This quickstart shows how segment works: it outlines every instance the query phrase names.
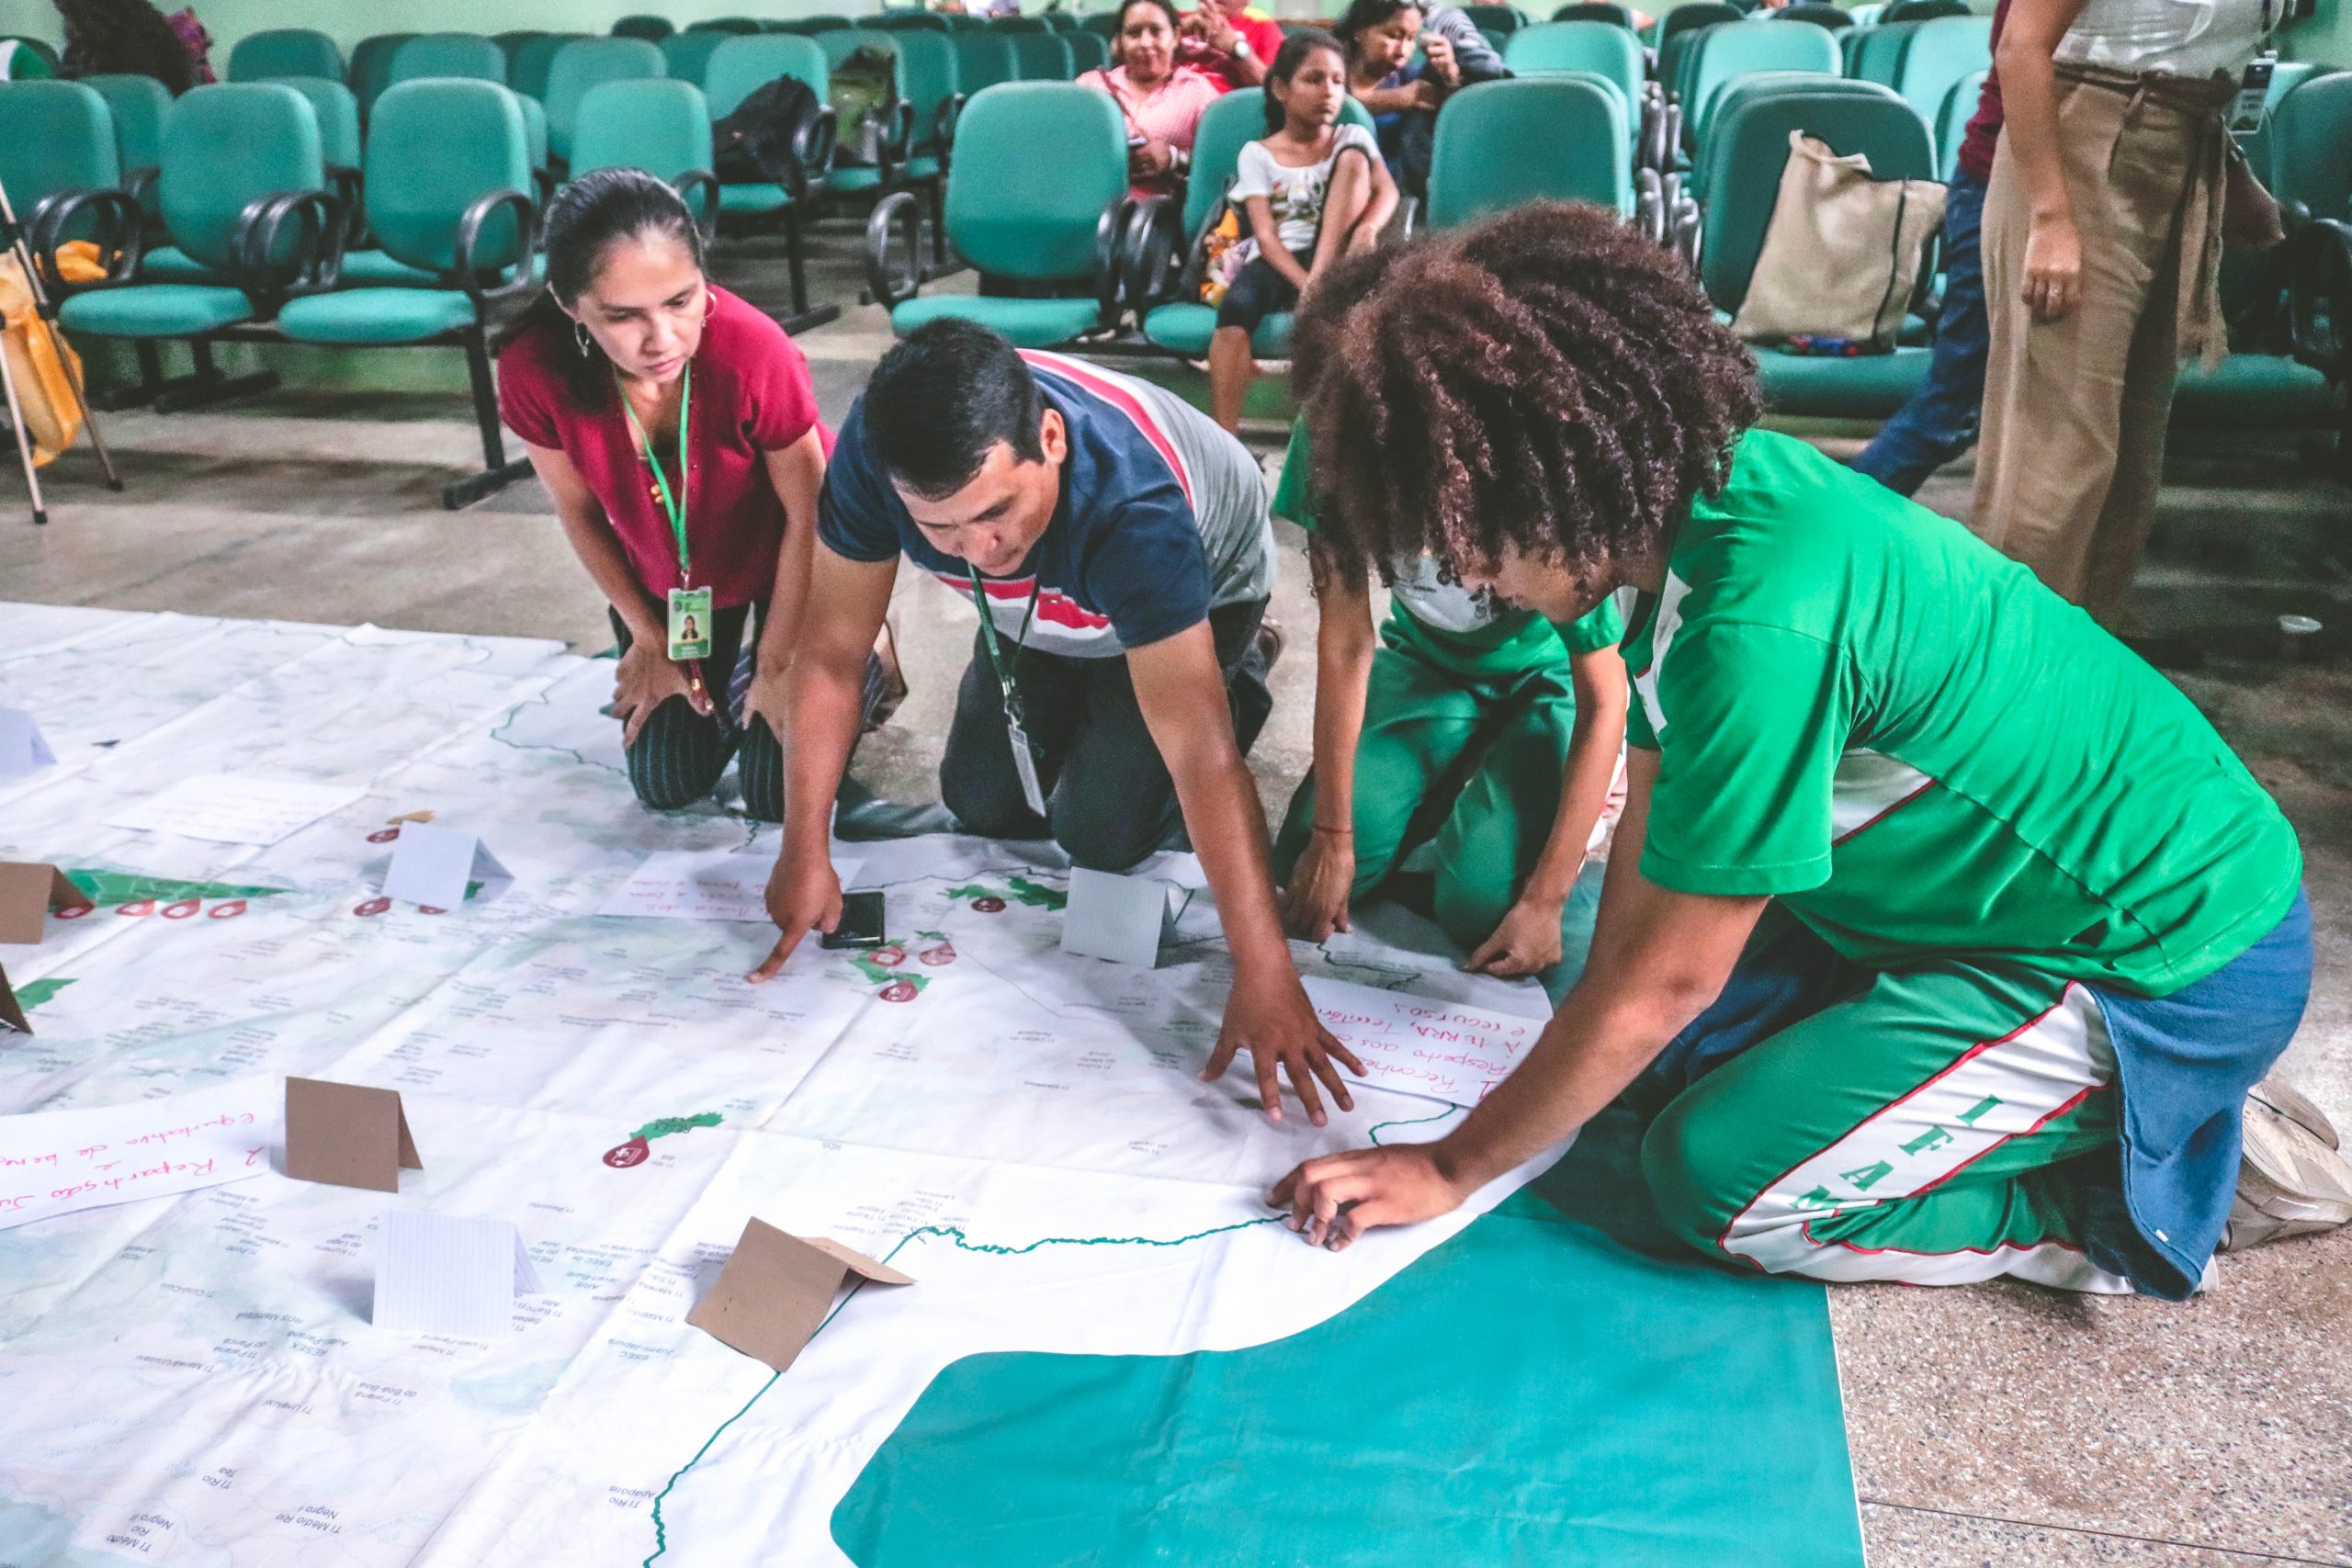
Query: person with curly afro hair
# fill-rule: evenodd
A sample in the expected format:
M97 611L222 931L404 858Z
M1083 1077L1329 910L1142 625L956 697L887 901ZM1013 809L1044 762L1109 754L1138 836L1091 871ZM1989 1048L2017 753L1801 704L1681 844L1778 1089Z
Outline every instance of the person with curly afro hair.
M1298 359L1323 543L1339 570L1405 577L1424 556L1463 583L1566 625L1628 590L1629 780L1588 963L1536 1044L1440 1139L1306 1160L1269 1195L1310 1243L1341 1248L1370 1227L1423 1220L1547 1157L1623 1090L1656 1113L1641 1143L1641 1169L1663 1218L1709 1256L1826 1280L1953 1283L2007 1274L2064 1288L2187 1297L2206 1278L2213 1253L2352 1219L2352 1172L2308 1102L2260 1079L2296 1030L2311 982L2311 925L2297 841L2283 815L2185 696L2083 614L1978 538L1788 436L1759 430L1752 367L1681 265L1600 209L1544 204L1340 270L1305 301Z

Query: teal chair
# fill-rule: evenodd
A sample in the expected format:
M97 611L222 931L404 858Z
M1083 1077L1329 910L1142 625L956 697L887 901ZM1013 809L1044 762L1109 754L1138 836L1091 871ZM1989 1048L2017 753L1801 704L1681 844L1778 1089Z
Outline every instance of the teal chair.
M636 39L604 37L572 40L557 52L550 67L543 103L547 113L550 153L558 160L569 162L582 99L590 89L605 82L663 77L665 67L662 51L656 45Z
M675 32L674 25L666 18L651 15L638 14L624 17L616 20L609 30L613 36L640 39L659 44Z
M509 63L508 85L518 93L545 104L549 79L556 58L570 44L588 39L591 35L573 33L537 33L523 38L516 45Z
M1023 32L1010 33L1019 81L1070 81L1076 74L1073 51L1062 35L1053 31Z
M907 95L900 42L907 35L871 29L832 28L812 36L827 60L829 77L854 56L865 51L888 59L890 71L889 99L882 107L877 163L844 164L837 151L834 165L826 175L826 190L829 195L846 197L876 196L922 183L910 176L906 164L915 135L914 107ZM859 134L856 126L838 126L840 141L846 144ZM935 163L927 166L934 178L937 174Z
M993 30L1009 35L1048 32L1053 29L1040 17L1016 16L986 18L986 25Z
M767 181L724 184L719 190L721 228L737 230L781 227L786 239L793 310L786 327L794 333L837 318L837 306L810 306L808 293L804 226L810 202L831 163L836 130L833 111L825 102L829 83L825 53L813 38L768 32L751 36L728 36L707 62L704 76L705 98L714 122L732 113L752 92L780 77L792 76L806 84L820 101L820 110L806 144L796 150L803 177L795 188Z
M361 131L357 96L341 80L309 76L287 76L271 79L301 94L310 101L318 118L322 155L332 175L337 169L348 175L356 186L361 161Z
M1555 22L1597 21L1632 32L1635 29L1634 14L1628 7L1610 0L1571 0L1555 10L1550 19Z
M1091 13L1080 19L1080 30L1093 34L1108 41L1117 37L1120 29L1120 16L1116 10Z
M151 223L161 219L153 189L160 164L164 123L172 104L171 93L155 78L141 74L99 74L81 78L81 84L99 94L110 114L124 187L138 196Z
M520 104L509 90L493 83L422 78L394 85L379 99L370 130L365 183L368 226L388 256L433 278L429 287L342 287L330 253L314 286L300 288L277 314L277 330L290 341L338 346L457 346L466 355L484 460L483 470L445 487L443 503L453 510L490 493L528 471L527 460L506 462L486 338L487 324L507 303L534 289L532 172Z
M713 31L731 36L752 36L765 30L760 21L744 17L721 17L699 20L689 24L688 30Z
M1531 18L1518 7L1499 5L1474 4L1463 7L1465 14L1483 31L1500 33L1507 38L1531 23Z
M1504 53L1505 62L1515 76L1574 71L1596 72L1619 83L1628 104L1640 103L1645 80L1645 62L1641 45L1629 29L1597 20L1541 23L1512 33Z
M406 33L394 33L367 37L355 46L345 78L356 96L363 123L375 100L391 83L391 64L401 47L416 35Z
M0 80L0 185L5 185L17 215L28 231L37 227L41 209L59 198L79 193L123 190L127 167L106 97L89 83L52 79Z
M1935 118L1935 131L1940 177L1948 184L1957 175L1960 150L1965 140L1966 128L1977 109L1990 70L1979 69L1952 83Z
M1150 346L1187 358L1204 356L1215 331L1216 310L1194 299L1177 299L1174 287L1193 247L1234 179L1242 145L1265 135L1261 95L1238 91L1221 97L1205 109L1196 126L1192 177L1181 209L1164 197L1143 205L1134 218L1124 243L1122 292ZM1279 359L1288 355L1294 316L1286 311L1268 314L1252 336L1253 353L1261 359ZM1371 130L1371 118L1357 100L1350 96L1341 109L1344 121Z
M1987 72L1991 64L1991 20L1972 16L1941 17L1919 23L1900 60L1893 85L1932 126L1938 122L1953 85L1967 75Z
M1790 151L1790 133L1798 130L1818 138L1841 155L1865 154L1877 179L1935 179L1934 143L1925 121L1893 88L1845 81L1820 85L1795 79L1770 92L1749 92L1727 102L1703 152L1707 193L1700 276L1706 292L1725 320L1737 315L1762 247ZM1888 354L1848 358L1795 356L1768 344L1755 347L1767 406L1782 414L1883 419L1900 406L1924 376L1931 351L1922 346L1902 346Z
M660 41L667 76L704 86L709 60L734 35L708 30L676 32Z
M1020 79L1010 37L989 28L965 28L950 33L950 41L956 54L959 90L967 101L989 87Z
M583 96L569 173L573 177L604 167L634 167L651 173L678 189L707 232L716 225L719 203L719 185L713 172L712 122L704 92L690 83L663 79L607 81L593 88Z
M1874 28L1855 29L1847 36L1851 39L1850 51L1842 60L1843 73L1850 77L1893 86L1899 81L1904 56L1922 23L1917 21L1883 22Z
M945 17L926 10L911 9L888 10L866 19L866 26L889 30L927 30L945 34L953 29Z
M1065 31L1061 36L1070 51L1072 59L1073 80L1091 71L1106 68L1110 62L1110 51L1108 42L1091 31Z
M804 18L805 22L812 34L856 28L859 24L847 16L830 14L820 14Z
M1625 217L1634 213L1631 138L1624 107L1613 84L1594 73L1497 81L1467 86L1448 97L1435 123L1425 222L1433 230L1462 226L1503 210L1537 200L1579 201L1607 207Z
M1052 30L1058 33L1065 33L1076 30L1077 22L1075 17L1065 12L1050 10L1041 15L1040 19Z
M426 78L481 80L507 85L509 66L506 51L493 39L477 35L452 32L417 35L403 41L392 53L387 85Z
M505 58L511 85L513 65L524 44L532 39L544 36L535 29L515 29L492 35L492 41L498 45Z
M342 82L345 77L345 63L338 48L326 33L306 28L280 28L252 33L240 39L230 53L228 81L241 83L292 76L325 77Z
M1720 96L1716 107L1718 118L1740 103L1792 92L1822 96L1881 97L1883 91L1878 85L1838 77L1826 78L1812 72L1764 72L1744 77L1731 84ZM1690 173L1690 189L1702 201L1708 197L1707 182L1716 165L1703 156ZM1778 173L1774 175L1776 191Z
M304 257L340 243L339 214L329 193L316 114L303 95L277 82L197 86L175 102L165 122L157 193L164 231L197 277L158 279L150 275L140 245L138 204L123 191L91 193L57 204L44 241L71 232L82 208L129 235L123 243L100 243L109 271L105 280L70 290L59 308L59 321L70 332L144 345L141 383L115 401L151 401L159 412L193 407L275 384L272 373L226 378L212 362L209 343L267 320L287 292L303 282ZM171 338L190 340L197 362L193 376L162 380L153 349ZM288 233L277 220L280 211L301 213L300 227ZM277 243L261 243L264 233L278 235Z
M2300 204L2310 220L2352 221L2352 73L2335 73L2305 79L2276 105L2269 127L2267 172L2272 189L2286 202Z
M1807 25L1776 26L1770 21L1750 20L1710 28L1700 37L1688 67L1690 85L1683 96L1690 143L1694 149L1702 148L1711 130L1713 100L1733 80L1759 72L1805 72L1835 78L1839 73L1840 58L1836 41L1827 30Z
M942 316L977 321L1026 348L1062 344L1117 324L1120 294L1116 248L1130 213L1125 119L1110 96L1070 83L1006 84L969 100L958 128L956 157L945 195L945 224L953 249L981 276L981 294L920 297L922 206L912 192L899 192L877 205L868 225L868 279L875 297L889 308L893 331L902 334ZM893 274L887 254L893 232L903 233L909 270Z

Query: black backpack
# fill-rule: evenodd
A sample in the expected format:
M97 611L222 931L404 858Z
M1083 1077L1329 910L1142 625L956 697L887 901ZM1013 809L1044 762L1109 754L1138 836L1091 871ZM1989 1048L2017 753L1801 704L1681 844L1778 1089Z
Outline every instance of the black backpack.
M821 174L830 161L831 150L831 114L808 85L796 77L782 76L752 91L734 110L713 125L714 172L722 184L774 183L800 198L812 174Z

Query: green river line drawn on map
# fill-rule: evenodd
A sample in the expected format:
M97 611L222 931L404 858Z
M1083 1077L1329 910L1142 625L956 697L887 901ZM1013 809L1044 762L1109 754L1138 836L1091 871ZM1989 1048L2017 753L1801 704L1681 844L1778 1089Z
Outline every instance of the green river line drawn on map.
M605 1164L617 1169L631 1168L650 1157L650 1142L653 1139L720 1125L723 1118L717 1112L703 1112L684 1117L659 1118L641 1126L624 1143L606 1152L602 1157Z
M232 919L245 912L248 899L286 894L288 888L173 879L96 868L67 867L64 874L92 902L88 908L56 910L57 919L81 919L107 908L123 916L138 917L158 912L169 919L187 919L201 911L214 919Z
M972 1242L959 1226L923 1225L901 1237L880 1260L886 1267L910 1243L925 1237L944 1238L959 1250L1012 1258L1054 1246L1093 1246L1174 1247L1216 1235L1279 1223L1281 1214L1270 1214L1213 1227L1172 1239L1136 1237L1047 1237L1018 1247ZM661 1511L663 1501L735 1423L747 1415L784 1375L779 1371L772 1374L740 1409L719 1425L684 1466L673 1474L652 1502L651 1516L656 1534L656 1548L639 1566L650 1568L667 1552L666 1527ZM1366 1134L1374 1146L1381 1145L1380 1133L1389 1127L1421 1124L1458 1113L1458 1107L1445 1106L1431 1116L1377 1123ZM810 1335L810 1342L840 1314L865 1282L861 1278L834 1305Z

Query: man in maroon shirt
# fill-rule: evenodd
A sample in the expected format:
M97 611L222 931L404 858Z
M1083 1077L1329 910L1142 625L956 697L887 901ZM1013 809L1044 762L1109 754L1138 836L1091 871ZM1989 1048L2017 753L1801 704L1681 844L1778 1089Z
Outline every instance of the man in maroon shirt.
M1975 115L1968 124L1948 195L1941 239L1947 278L1929 369L1925 379L1851 465L1899 493L1910 495L1939 468L1966 452L1977 439L1990 340L1979 248L1983 204L2004 113L1997 73L1988 73ZM1996 45L2006 23L2009 0L2001 0L1992 25Z

